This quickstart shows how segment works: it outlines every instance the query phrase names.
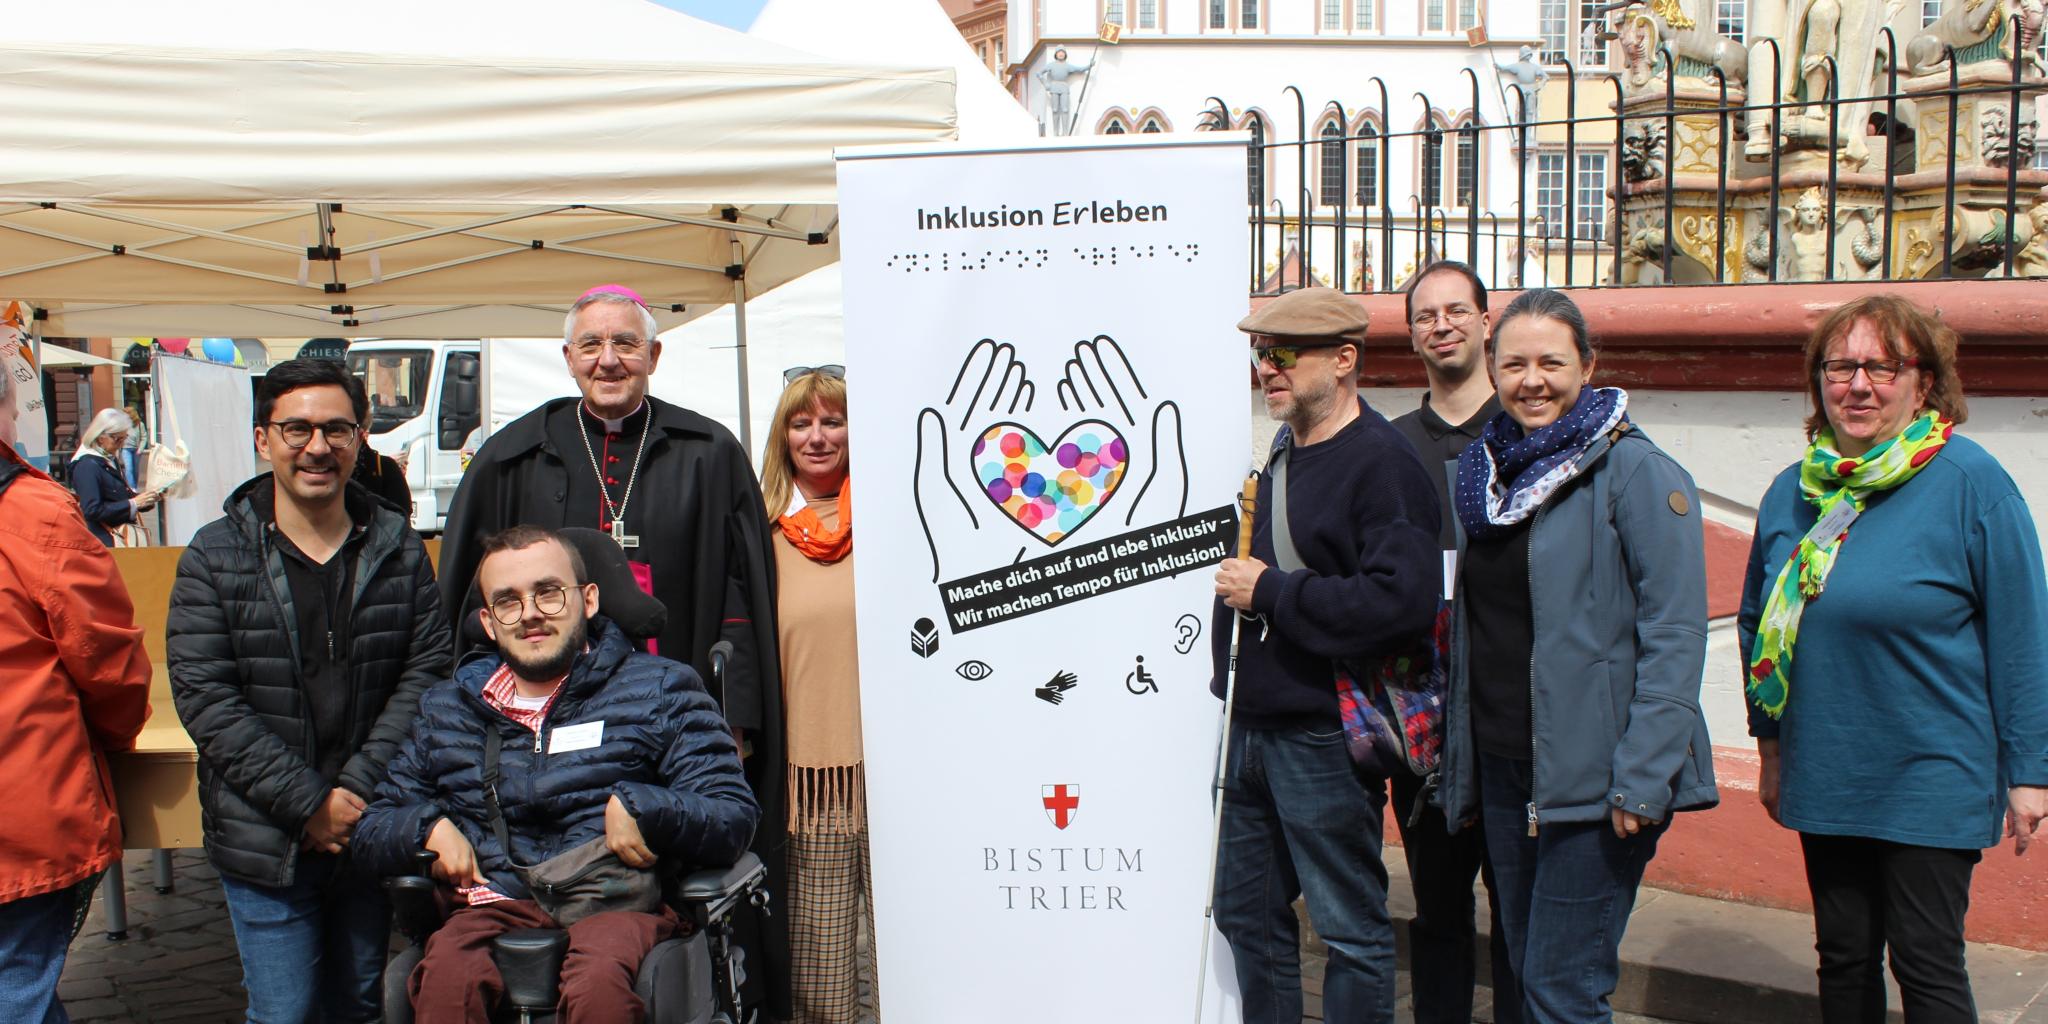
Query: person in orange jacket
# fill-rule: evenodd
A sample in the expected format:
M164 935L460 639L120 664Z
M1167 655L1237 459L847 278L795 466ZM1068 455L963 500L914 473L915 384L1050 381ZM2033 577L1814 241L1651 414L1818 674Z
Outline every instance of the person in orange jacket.
M0 371L0 733L0 776L11 784L7 816L0 828L0 1022L66 1022L56 991L68 946L100 874L118 859L123 845L106 752L131 748L148 714L151 669L127 591L108 549L90 534L71 492L28 464L15 449L17 380Z

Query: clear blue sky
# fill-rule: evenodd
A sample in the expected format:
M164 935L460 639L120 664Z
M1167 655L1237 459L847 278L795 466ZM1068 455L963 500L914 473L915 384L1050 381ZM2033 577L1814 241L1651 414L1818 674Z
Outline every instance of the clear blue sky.
M713 22L743 31L749 27L765 4L765 0L653 0L657 3L700 19Z

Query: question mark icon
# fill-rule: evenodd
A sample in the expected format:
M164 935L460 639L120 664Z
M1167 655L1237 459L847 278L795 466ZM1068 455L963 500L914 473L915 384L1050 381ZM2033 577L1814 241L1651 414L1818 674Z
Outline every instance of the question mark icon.
M1198 617L1190 613L1180 617L1175 626L1178 636L1175 646L1176 651L1184 654L1190 651L1201 632L1201 623Z

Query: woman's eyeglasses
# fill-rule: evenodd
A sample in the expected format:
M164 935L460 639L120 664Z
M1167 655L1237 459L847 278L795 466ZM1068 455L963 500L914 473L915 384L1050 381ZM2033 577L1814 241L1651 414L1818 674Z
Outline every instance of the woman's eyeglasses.
M1827 382L1840 384L1851 382L1860 368L1872 384L1887 384L1895 381L1904 368L1919 366L1917 359L1910 358L1901 360L1879 360L1861 361L1841 359L1822 361L1821 367L1824 378Z
M844 380L846 368L843 364L827 364L815 366L794 366L785 370L783 376L785 386L793 384L802 377L814 373L836 379Z

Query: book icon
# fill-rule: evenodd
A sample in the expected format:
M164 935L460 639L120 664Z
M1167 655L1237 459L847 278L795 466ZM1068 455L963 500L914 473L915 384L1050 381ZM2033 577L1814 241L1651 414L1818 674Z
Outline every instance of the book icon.
M912 626L912 651L921 658L928 658L938 651L939 637L936 625L931 618L920 618Z

